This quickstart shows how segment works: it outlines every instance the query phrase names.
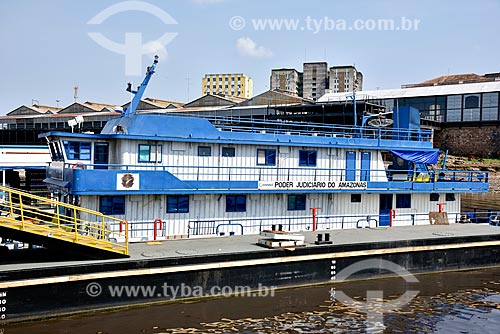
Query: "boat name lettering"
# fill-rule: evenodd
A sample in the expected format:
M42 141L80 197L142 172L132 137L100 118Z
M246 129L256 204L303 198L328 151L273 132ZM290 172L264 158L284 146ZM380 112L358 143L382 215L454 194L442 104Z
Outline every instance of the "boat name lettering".
M259 189L264 190L277 190L300 189L336 190L345 189L367 189L367 181L273 181L263 181L258 184Z
M313 181L310 181L306 182L297 182L297 188L326 188L327 184L326 182L319 182ZM330 183L329 186L331 186ZM328 182L331 183L333 182Z

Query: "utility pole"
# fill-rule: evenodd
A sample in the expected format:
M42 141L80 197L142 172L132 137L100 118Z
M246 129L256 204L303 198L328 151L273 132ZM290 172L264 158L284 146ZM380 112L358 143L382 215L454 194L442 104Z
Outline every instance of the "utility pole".
M78 100L78 89L79 89L78 85L75 85L74 88L74 101L77 102Z
M353 101L354 119L354 126L358 125L357 124L357 117L356 100L356 91L358 87L359 82L357 78L357 74L355 70L354 72L354 76L353 95Z

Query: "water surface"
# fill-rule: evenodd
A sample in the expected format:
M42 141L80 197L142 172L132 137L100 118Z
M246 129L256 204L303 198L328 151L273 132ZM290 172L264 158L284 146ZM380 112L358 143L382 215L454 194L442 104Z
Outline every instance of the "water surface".
M113 312L97 312L93 314L33 323L8 325L0 329L0 333L16 334L21 333L57 334L68 333L80 334L87 333L143 333L288 333L467 333L496 334L500 332L500 266L491 268L417 275L418 283L408 283L402 278L375 279L280 290L272 297L229 297L185 303L180 302L120 310ZM368 322L364 306L367 301L367 291L382 291L381 303L393 301L409 290L418 290L418 295L406 304L395 310L383 313L381 322ZM484 208L500 209L500 194L476 194L462 196L462 205ZM335 299L340 291L347 295L356 303L347 305ZM373 304L373 313L381 310L380 304Z

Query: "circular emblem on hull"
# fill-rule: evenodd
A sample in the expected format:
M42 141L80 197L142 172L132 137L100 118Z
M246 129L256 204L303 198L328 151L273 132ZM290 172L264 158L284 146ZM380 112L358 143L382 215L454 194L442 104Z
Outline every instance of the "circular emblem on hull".
M126 173L122 176L121 180L122 186L125 188L129 188L133 187L134 183L134 176L130 173Z

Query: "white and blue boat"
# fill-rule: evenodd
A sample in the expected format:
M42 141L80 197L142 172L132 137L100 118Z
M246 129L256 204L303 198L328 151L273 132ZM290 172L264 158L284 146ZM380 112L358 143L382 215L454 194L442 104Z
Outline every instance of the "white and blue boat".
M161 110L157 112L136 112L137 106L157 63L156 58L138 89L131 104L119 117L109 120L100 134L49 132L42 135L47 139L52 158L45 181L60 201L85 207L129 222L130 241L187 237L256 234L263 230L280 228L286 231L327 230L367 227L403 226L429 224L429 212L445 211L450 222L458 221L460 216L460 195L465 192L486 192L488 188L488 173L480 171L455 171L429 168L438 162L439 151L433 147L433 130L421 129L418 109L407 107L394 110L391 127L382 127L258 121L229 118L204 118L173 115Z

